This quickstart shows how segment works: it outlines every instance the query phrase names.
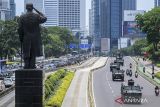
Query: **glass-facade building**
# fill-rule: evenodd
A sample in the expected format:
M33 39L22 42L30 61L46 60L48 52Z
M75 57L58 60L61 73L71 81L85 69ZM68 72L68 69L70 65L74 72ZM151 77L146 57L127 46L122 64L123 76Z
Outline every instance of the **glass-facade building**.
M122 0L122 4L123 10L136 10L137 6L137 0Z
M0 19L3 20L9 20L10 18L10 1L8 0L0 0Z
M67 27L73 29L80 29L80 0L59 0L59 26L63 27Z
M154 6L156 7L160 6L160 0L154 0Z
M111 47L109 48L113 49L116 48L117 50L118 46L118 40L121 36L122 38L122 0L110 0L110 45Z
M24 7L24 12L26 12L26 4L28 3L32 3L35 8L41 12L44 12L44 0L24 0L24 5L25 9Z
M58 0L45 0L44 3L44 7L45 15L47 18L47 22L45 24L46 27L53 26L58 26Z
M10 18L13 19L14 19L15 15L16 15L16 7L15 0L10 0Z
M93 17L92 22L93 28L92 26L93 30L93 42L94 50L96 51L100 51L100 44L101 40L100 29L100 0L92 0L91 4L92 8L91 6L92 10L92 19Z

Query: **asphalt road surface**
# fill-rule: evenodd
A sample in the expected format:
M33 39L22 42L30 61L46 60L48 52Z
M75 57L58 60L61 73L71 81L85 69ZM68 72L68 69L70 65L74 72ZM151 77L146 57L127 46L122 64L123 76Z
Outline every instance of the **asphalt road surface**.
M0 107L15 107L15 91L14 91L10 92L10 93L6 95L1 98L0 99ZM84 67L92 65L92 63L96 61L98 59L94 57L92 58L87 60L82 64L79 66L77 67ZM51 74L52 73L54 72L50 72L45 74L46 76L45 77L47 77L47 75ZM76 68L77 66L72 67L72 65L71 68ZM70 67L65 67L69 69Z
M110 71L110 63L116 58L109 58L107 64L104 68L98 70L93 73L93 90L94 100L96 107L159 107L160 105L160 96L156 97L154 91L154 86L146 80L139 75L138 78L135 78L134 75L136 65L130 57L124 57L124 66L120 68L125 70L128 69L129 69L129 63L132 63L133 66L132 71L133 69L133 73L132 77L128 77L125 73L125 78L124 83L126 84L128 81L128 79L132 79L131 78L135 80L135 85L139 84L142 88L143 86L142 95L142 104L121 104L116 102L115 100L121 97L120 91L121 83L123 83L118 81L114 82L112 80L112 74Z

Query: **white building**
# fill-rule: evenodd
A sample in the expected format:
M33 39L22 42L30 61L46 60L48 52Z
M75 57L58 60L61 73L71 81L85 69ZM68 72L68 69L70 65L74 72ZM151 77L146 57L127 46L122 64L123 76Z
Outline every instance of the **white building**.
M1 20L5 20L9 18L8 15L9 17L10 11L10 1L8 0L0 0L0 18Z
M59 26L66 27L67 27L74 31L79 30L83 31L85 29L86 23L86 5L85 0L59 0Z
M45 26L49 27L50 26L58 26L59 19L58 21L59 17L58 19L58 5L59 1L58 3L59 0L45 0L44 3L45 15L47 18L47 23L46 21Z
M26 12L26 4L28 3L32 3L35 8L41 12L44 12L44 0L24 0L24 5L25 9L24 7L24 12Z

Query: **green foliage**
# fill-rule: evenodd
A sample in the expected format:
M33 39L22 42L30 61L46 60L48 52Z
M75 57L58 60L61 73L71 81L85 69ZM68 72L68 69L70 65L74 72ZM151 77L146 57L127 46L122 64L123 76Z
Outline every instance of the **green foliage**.
M52 74L48 76L45 82L45 99L47 99L50 95L54 93L54 92L58 86L61 79L65 77L66 73L65 70L61 69L59 70L55 73Z
M8 55L9 57L16 54L17 52L20 53L19 49L20 45L19 39L17 31L18 25L16 21L17 20L10 20L6 21L0 21L0 54L2 58L2 56L5 57Z
M66 76L61 80L61 83L55 93L54 95L53 93L53 97L52 95L46 103L46 106L44 107L61 107L62 103L68 88L69 88L71 82L74 76L74 73L72 72L67 72Z
M159 27L160 29L160 16L159 18L160 14L160 8L158 7L159 8L155 8L150 11L147 12L143 15L137 15L136 19L138 24L138 26L141 30L147 34L147 40L149 44L153 44L153 48L155 52L156 51L158 50L157 46L160 40L160 35L159 31L160 33Z
M158 67L160 67L160 63L155 65Z
M73 42L74 41L75 41L74 37L73 37L72 33L69 29L61 27L48 27L47 29L42 27L42 32L41 32L44 45L45 45L45 55L48 57L55 56L57 57L68 52L69 50L69 44Z
M160 80L160 72L157 72L155 75L155 77L159 78Z
M142 49L147 47L148 45L146 39L140 39L142 40L138 40L134 43L135 44L131 46L126 48L121 49L121 52L125 55L141 55L142 54L144 50L142 50Z

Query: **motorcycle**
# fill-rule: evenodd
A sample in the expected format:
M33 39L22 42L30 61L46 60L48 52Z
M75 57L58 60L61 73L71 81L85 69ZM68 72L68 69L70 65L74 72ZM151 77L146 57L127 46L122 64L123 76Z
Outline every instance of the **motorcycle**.
M138 73L136 71L135 76L135 78L138 78Z
M155 89L155 95L158 96L159 94L159 89Z
M130 62L130 68L132 68L132 64Z
M132 71L130 69L129 74L129 76L132 77Z

